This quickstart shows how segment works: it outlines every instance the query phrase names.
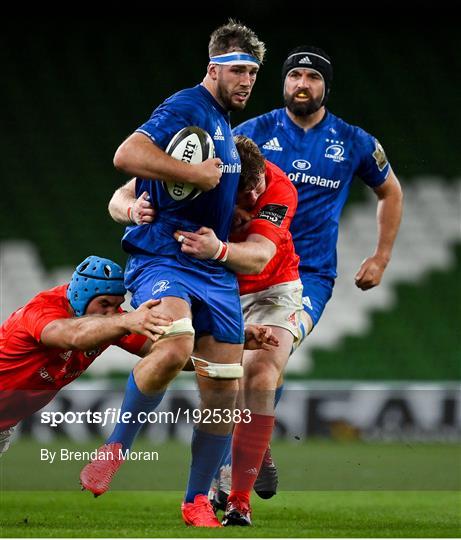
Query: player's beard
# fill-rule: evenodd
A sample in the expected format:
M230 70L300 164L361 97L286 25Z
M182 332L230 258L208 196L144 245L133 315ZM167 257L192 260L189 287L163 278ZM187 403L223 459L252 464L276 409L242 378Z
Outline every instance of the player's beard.
M248 100L241 103L237 103L232 100L232 93L227 89L225 85L218 82L217 89L217 96L219 101L223 104L226 110L231 111L238 111L244 109Z
M314 113L319 110L322 105L323 96L318 98L312 98L306 102L295 102L295 94L291 95L284 93L284 99L285 105L291 113L297 116L303 117L308 116Z

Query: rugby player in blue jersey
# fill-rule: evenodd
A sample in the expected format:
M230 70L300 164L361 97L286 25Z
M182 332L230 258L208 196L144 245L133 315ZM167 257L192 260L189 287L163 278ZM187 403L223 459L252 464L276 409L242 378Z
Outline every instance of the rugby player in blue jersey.
M147 192L156 203L157 217L152 224L128 227L122 241L123 248L130 254L125 271L125 283L133 295L132 305L136 307L147 299L162 298L163 313L175 320L164 336L135 367L128 380L122 410L136 414L141 411L149 412L158 406L168 385L188 361L195 344L194 354L202 360L198 382L203 407L213 410L234 409L238 384L235 378L244 374L241 365L244 329L236 276L219 261L225 261L225 254L217 253L214 260L199 260L183 254L173 235L176 230L195 231L202 226L211 227L222 242L227 241L233 216L240 171L240 160L231 133L229 112L243 109L249 99L259 67L264 57L265 47L252 30L233 21L212 32L209 47L209 61L205 78L201 84L174 94L158 107L147 122L140 126L117 150L114 161L116 167L129 175L144 179L140 189ZM207 498L211 481L231 437L232 424L222 415L223 422L199 425L194 431L192 443L192 461L188 485L182 508L183 520L190 526L221 527ZM194 165L175 160L163 151L175 134L185 126L197 126L207 131L214 140L216 158ZM121 462L114 463L108 460L96 460L82 470L81 485L98 495L105 491ZM179 202L172 200L158 180L185 182L201 189L204 193L192 200ZM102 449L115 446L128 449L142 424L130 424L118 424ZM117 448L108 455L117 455Z
M233 459L231 494L212 491L216 496L211 501L215 508L226 510L222 525L251 525L250 493L271 437L274 423L274 389L287 361L294 342L299 336L299 319L302 315L302 287L298 273L299 258L295 253L288 227L296 211L297 192L287 177L280 169L264 159L257 145L248 138L240 136L235 138L242 165L235 216L230 243L225 246L229 253L225 265L236 272L245 320L245 349L249 349L243 360L244 370L240 408L251 410L251 423L236 423L233 434L233 447L238 450ZM121 223L149 224L155 219L155 211L147 192L140 192L137 179L133 179L115 192L109 204L109 211L114 220ZM181 251L202 260L213 257L220 243L211 229L203 228L195 233L180 230L174 235L182 244ZM224 463L220 479L230 470L231 447L222 462ZM255 322L266 325L259 328ZM245 225L239 227L240 219Z
M326 305L332 294L336 273L336 249L340 216L354 176L358 176L377 195L377 242L375 252L364 260L355 276L355 285L364 291L379 285L384 271L390 260L393 246L399 228L402 211L402 192L398 181L378 140L357 126L352 125L332 114L325 106L332 84L333 68L331 59L321 48L303 45L292 50L283 64L282 72L285 107L276 109L241 124L233 130L234 135L244 135L254 140L266 158L280 167L288 176L298 190L298 207L290 228L297 253L300 257L299 271L303 286L303 301L305 312L305 328L300 329L305 337L318 322ZM277 481L276 470L268 448L255 488L266 499L274 494ZM280 381L276 399L280 398L282 385Z

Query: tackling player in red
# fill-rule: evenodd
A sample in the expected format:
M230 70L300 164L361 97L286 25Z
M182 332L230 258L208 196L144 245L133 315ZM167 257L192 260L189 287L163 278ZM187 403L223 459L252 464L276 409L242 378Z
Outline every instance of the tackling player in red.
M121 308L126 290L123 283L123 270L119 265L108 259L89 255L76 269L69 284L55 287L38 294L15 312L0 326L0 455L8 449L14 426L21 420L39 410L52 400L59 390L82 374L94 360L98 356L111 345L116 345L141 357L150 347L151 340L156 341L164 332L164 328L171 324L171 318L151 309L161 302L154 300L147 301L133 312L123 312Z
M149 300L131 312L124 312L121 308L126 292L123 282L123 270L119 265L110 260L96 256L90 256L78 265L69 283L39 293L24 306L15 311L0 327L0 455L8 449L14 427L24 418L31 415L49 403L62 388L80 376L99 355L112 344L141 357L151 348L152 343L168 332L172 319L153 309L161 300ZM245 332L245 347L264 347L266 343L276 343L265 328L250 325Z

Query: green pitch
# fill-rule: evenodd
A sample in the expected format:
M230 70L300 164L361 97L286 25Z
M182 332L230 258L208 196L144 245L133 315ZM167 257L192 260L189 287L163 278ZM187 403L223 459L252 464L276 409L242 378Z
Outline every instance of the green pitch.
M212 530L187 528L181 521L180 505L187 478L190 454L188 446L175 442L155 445L142 439L134 446L138 450L157 450L159 462L128 462L123 465L112 484L113 490L96 499L90 493L79 491L78 476L84 462L55 460L52 464L40 459L42 449L93 450L99 443L92 441L79 444L63 438L46 444L21 438L0 460L0 537L311 537L461 537L461 457L459 445L452 443L436 444L380 443L313 441L275 442L273 452L279 468L281 492L266 502L253 495L253 527Z
M457 537L461 535L460 521L460 496L452 492L281 492L270 501L254 500L254 526L250 528L194 529L185 526L181 520L179 508L182 492L112 492L94 500L88 493L70 492L3 492L0 496L0 533L2 537L285 537Z

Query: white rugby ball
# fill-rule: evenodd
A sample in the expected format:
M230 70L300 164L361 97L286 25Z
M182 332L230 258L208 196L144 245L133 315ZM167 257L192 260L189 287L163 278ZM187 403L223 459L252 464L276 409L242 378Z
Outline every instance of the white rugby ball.
M214 157L215 153L213 140L208 132L197 126L190 126L182 129L174 136L166 148L165 152L174 158L188 163L195 164L201 163L207 159ZM197 197L202 191L191 184L180 182L172 182L162 181L163 187L170 197L176 201L182 201L191 200Z

